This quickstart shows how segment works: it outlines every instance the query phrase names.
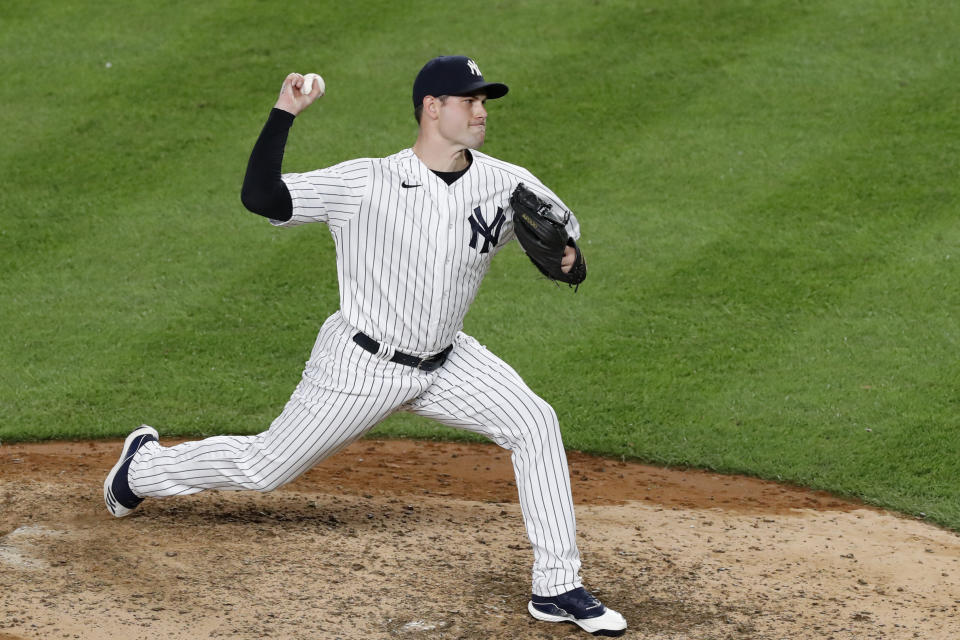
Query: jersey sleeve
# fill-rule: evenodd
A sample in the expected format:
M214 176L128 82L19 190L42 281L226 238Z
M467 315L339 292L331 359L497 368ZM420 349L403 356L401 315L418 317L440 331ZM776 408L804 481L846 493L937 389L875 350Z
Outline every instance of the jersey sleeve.
M271 220L271 224L282 227L291 227L313 222L322 222L333 225L337 225L354 216L359 210L369 182L370 170L370 162L367 158L342 163L334 166L303 173L287 173L282 175L282 179L288 188L292 203L292 216L288 221Z

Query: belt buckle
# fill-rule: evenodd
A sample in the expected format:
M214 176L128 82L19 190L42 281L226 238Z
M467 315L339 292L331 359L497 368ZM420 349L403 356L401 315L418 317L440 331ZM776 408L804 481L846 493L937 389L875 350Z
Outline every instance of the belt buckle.
M427 370L424 366L427 362L431 360L432 356L431 357L423 358L419 359L419 360L415 368L418 370L422 370L426 371Z

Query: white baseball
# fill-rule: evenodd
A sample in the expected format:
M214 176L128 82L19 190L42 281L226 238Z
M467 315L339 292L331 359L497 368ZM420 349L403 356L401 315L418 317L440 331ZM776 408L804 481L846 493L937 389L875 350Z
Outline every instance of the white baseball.
M309 73L304 76L304 82L301 91L304 94L310 94L313 88L313 82L316 81L319 87L319 92L318 97L324 95L325 91L325 83L322 77L315 73Z

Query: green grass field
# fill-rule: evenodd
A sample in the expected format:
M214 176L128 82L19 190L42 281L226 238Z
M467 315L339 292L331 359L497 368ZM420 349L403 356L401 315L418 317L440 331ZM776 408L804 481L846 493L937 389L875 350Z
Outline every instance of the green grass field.
M285 170L308 170L355 157L387 155L412 144L416 132L409 95L415 71L434 54L465 53L476 58L487 78L511 85L509 97L491 103L486 152L526 166L560 194L580 216L591 277L576 295L542 280L515 246L499 255L468 318L466 329L509 362L558 410L568 448L665 464L744 473L830 490L960 529L960 230L958 215L960 5L939 0L703 0L515 1L463 7L450 2L126 3L6 2L0 52L3 197L0 206L0 441L119 436L144 421L168 435L259 432L277 415L295 385L320 324L338 305L332 240L323 226L277 231L241 207L238 193L250 149L288 71L321 72L329 94L297 120L287 150ZM466 437L402 414L376 428L379 435Z

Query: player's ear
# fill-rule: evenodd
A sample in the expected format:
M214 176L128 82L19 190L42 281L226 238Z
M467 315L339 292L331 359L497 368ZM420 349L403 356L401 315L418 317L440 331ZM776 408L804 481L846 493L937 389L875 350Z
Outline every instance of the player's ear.
M429 95L425 97L423 102L424 106L424 113L433 119L437 119L439 112L440 102L438 98Z

